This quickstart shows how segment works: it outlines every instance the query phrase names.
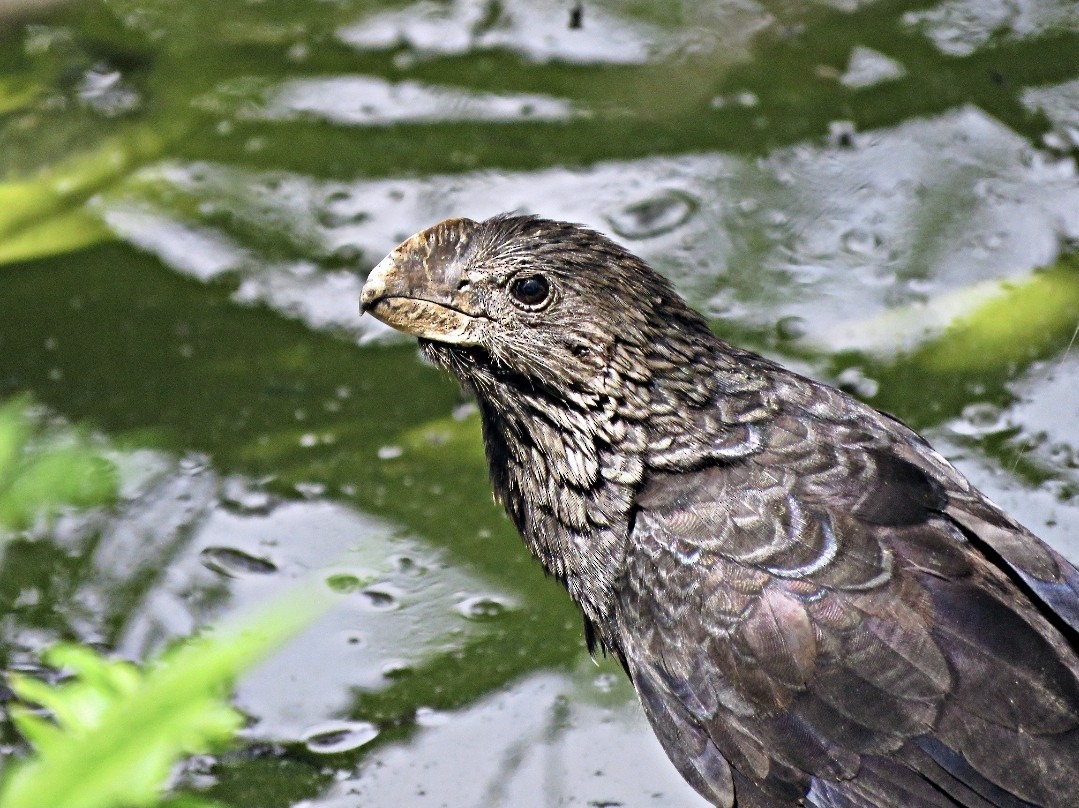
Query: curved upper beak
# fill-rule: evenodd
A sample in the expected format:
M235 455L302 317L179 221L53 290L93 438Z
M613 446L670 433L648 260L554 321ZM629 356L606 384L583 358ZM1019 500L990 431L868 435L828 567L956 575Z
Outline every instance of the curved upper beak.
M450 219L414 235L396 248L372 270L361 292L360 313L366 312L398 330L429 340L460 345L478 345L486 318L467 312L468 305L458 290L470 233L477 225L468 219Z

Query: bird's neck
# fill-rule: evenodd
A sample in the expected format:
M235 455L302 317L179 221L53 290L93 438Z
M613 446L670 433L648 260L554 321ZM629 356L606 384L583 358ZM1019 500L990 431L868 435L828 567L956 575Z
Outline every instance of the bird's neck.
M496 498L506 509L529 548L551 574L560 579L603 638L619 582L630 537L635 497L651 472L675 473L737 460L759 450L756 422L767 417L772 404L762 377L752 365L760 358L738 356L711 334L657 340L651 348L616 344L608 358L602 396L569 399L537 386L493 384L478 386L486 448Z
M562 406L554 408L537 393L518 393L494 404L481 400L484 437L495 496L513 520L527 546L550 573L561 581L606 642L604 626L609 622L613 592L621 574L634 497L642 476L642 460L620 443L625 433L611 434L612 419L601 410L586 412Z

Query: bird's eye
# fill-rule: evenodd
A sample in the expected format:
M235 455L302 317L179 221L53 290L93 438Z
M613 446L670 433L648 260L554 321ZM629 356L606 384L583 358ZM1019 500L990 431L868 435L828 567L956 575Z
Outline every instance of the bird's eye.
M510 292L514 299L525 306L532 308L538 307L548 300L550 293L550 287L548 281L543 275L536 274L522 276L515 279L510 286Z

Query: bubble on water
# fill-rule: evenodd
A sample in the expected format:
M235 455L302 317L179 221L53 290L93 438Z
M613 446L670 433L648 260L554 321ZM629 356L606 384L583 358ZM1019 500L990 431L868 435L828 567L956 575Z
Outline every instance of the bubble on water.
M430 728L446 725L451 719L450 714L427 707L420 707L416 709L414 716L416 724L421 727Z
M341 636L344 642L351 647L358 649L365 648L367 645L367 640L364 635L357 631L346 631L341 633Z
M840 237L840 244L842 249L849 254L865 256L874 254L881 248L882 242L879 236L871 231L860 228L853 228L844 232Z
M782 340L796 340L802 338L807 333L808 327L804 318L797 316L787 316L779 319L776 324L776 332L778 337Z
M361 721L330 721L315 726L305 732L302 738L304 744L309 751L319 754L338 754L354 750L369 743L378 737L380 730L375 724Z
M1079 467L1076 450L1069 445L1064 443L1058 443L1052 445L1048 450L1046 454L1051 463L1073 469Z
M99 64L85 72L76 90L80 100L84 105L105 118L113 118L134 112L142 105L142 99L139 93L126 83L121 72L105 64Z
M224 482L220 495L222 505L229 511L246 515L267 515L272 511L278 500L266 491L251 487L248 481L241 477L230 477Z
M349 573L336 573L326 577L326 585L334 592L340 594L347 594L356 592L361 590L364 584L359 576Z
M597 690L603 693L608 693L612 691L617 684L617 678L613 675L609 673L603 673L598 675L594 678L593 683Z
M310 482L299 482L294 485L294 489L304 498L309 500L322 497L326 491L326 485L322 483Z
M210 570L231 578L237 578L253 575L265 575L277 572L278 568L275 564L267 559L255 556L241 550L229 547L214 546L205 548L200 554L201 563Z
M607 217L613 229L619 236L629 239L647 239L668 233L687 222L699 208L697 200L682 191L670 191L655 197L633 203Z
M959 418L955 419L949 423L949 429L955 434L967 437L982 437L1008 431L1013 428L1013 424L1002 409L998 406L989 402L978 402L965 406Z
M841 372L837 377L837 386L843 390L864 399L874 398L879 390L879 381L867 376L861 368L855 367L850 367Z
M402 660L392 660L386 662L381 669L382 676L387 679L397 681L407 678L414 673L414 668L406 662Z
M334 229L350 225L360 224L370 219L370 214L365 210L357 206L357 201L349 192L339 191L328 196L324 204L317 209L316 218L319 224L328 229Z
M363 590L362 594L368 606L379 611L388 611L396 609L400 606L400 598L399 594L388 587L384 586L367 588Z
M507 612L510 606L499 598L492 596L475 596L466 599L457 604L455 608L457 612L467 619L482 622L496 620Z
M837 148L853 148L856 144L856 129L855 125L852 121L842 120L834 121L828 123L828 141L831 146Z
M394 556L390 559L395 569L400 573L404 575L415 576L425 574L428 570L427 566L408 555L403 554Z

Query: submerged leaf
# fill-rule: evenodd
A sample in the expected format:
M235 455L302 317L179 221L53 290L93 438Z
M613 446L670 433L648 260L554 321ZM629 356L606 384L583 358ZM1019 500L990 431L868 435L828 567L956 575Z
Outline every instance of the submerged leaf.
M130 130L126 136L111 139L92 151L72 157L46 169L33 178L0 183L0 264L46 256L84 247L109 237L110 232L98 218L84 207L87 200L125 178L139 166L163 153L167 140L162 135L148 128Z
M1024 366L1034 360L1050 355L1069 339L1079 323L1079 255L1070 255L1022 280L1002 285L1000 292L958 320L941 338L928 343L914 353L912 359L935 373L969 372L976 369L991 370L1013 365Z
M929 301L889 310L871 318L840 324L816 348L822 352L851 351L883 357L900 354L902 363L911 362L930 372L943 374L986 370L995 371L1015 364L1024 365L1065 345L1079 320L1079 254L1064 255L1053 264L1018 279L983 281L939 295Z
M97 216L82 207L44 220L27 227L0 241L0 265L65 253L87 247L111 237L111 232Z

